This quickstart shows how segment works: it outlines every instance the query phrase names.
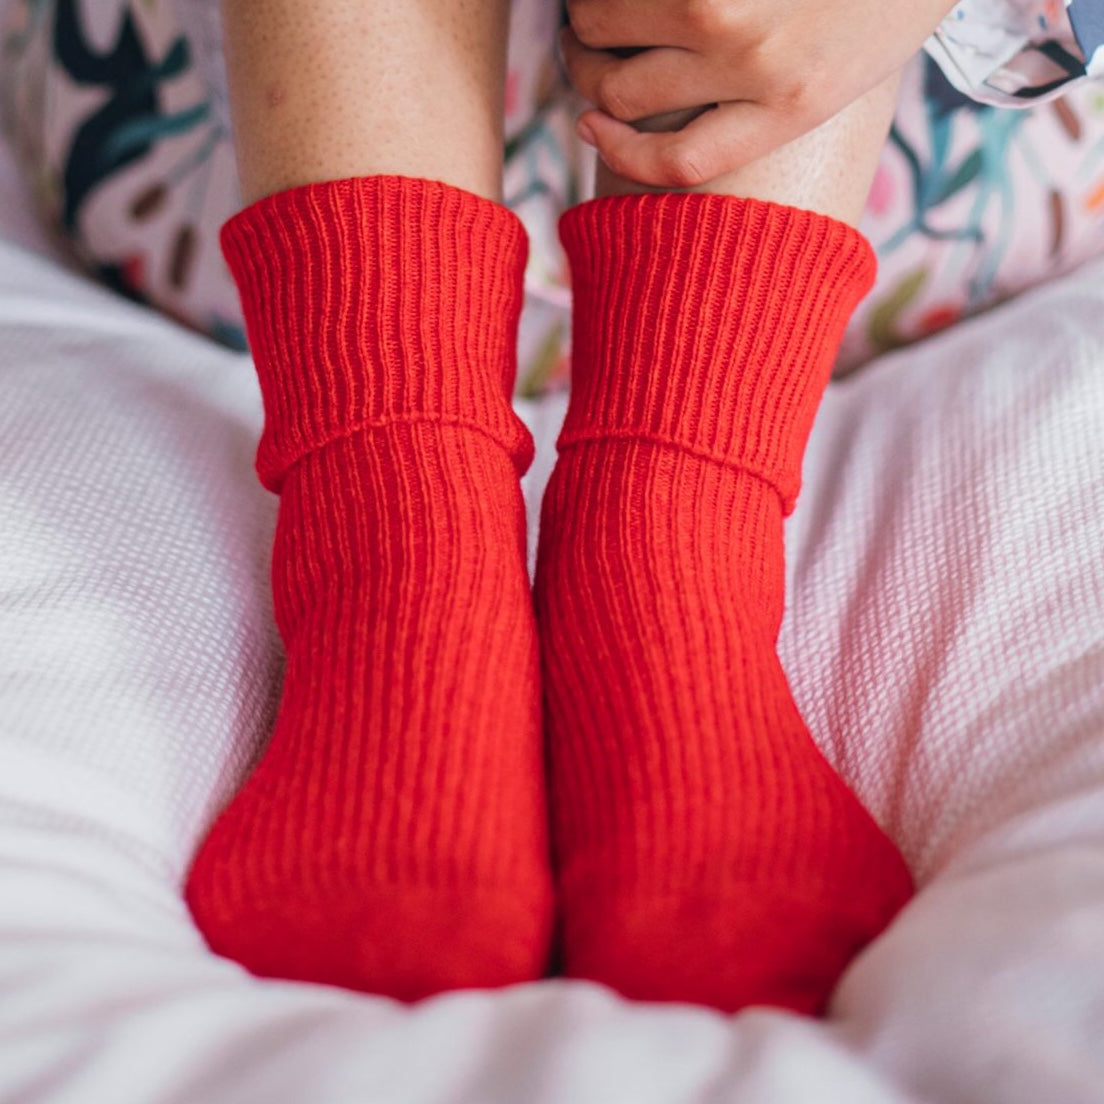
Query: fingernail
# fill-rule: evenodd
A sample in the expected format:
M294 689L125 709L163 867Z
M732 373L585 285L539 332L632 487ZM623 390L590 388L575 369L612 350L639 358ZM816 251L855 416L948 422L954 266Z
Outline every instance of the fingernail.
M597 145L596 138L594 133L589 124L584 121L579 121L576 126L576 133L580 139L592 147Z

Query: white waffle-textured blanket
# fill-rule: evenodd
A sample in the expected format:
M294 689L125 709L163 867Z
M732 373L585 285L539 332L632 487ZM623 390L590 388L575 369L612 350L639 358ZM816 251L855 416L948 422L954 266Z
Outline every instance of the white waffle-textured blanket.
M552 981L501 992L453 994L412 1007L326 988L258 980L207 953L179 897L180 880L203 828L245 771L269 724L281 663L268 603L267 554L275 507L250 470L261 415L250 364L89 286L22 248L0 244L0 1104L715 1104L1100 1104L1104 1099L1104 268L1098 265L832 388L809 447L804 495L788 530L790 592L781 650L798 699L826 750L901 844L923 882L918 898L845 977L827 1023L759 1009L730 1018L692 1007L632 1005L593 985ZM537 501L561 407L524 408L542 448L528 490Z

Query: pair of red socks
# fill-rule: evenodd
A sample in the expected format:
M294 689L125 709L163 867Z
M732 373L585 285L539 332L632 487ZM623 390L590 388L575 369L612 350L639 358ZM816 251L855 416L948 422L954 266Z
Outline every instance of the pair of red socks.
M794 704L774 647L783 611L783 521L798 493L802 454L844 325L873 278L873 255L856 231L822 216L764 203L698 194L599 199L567 213L561 226L574 280L573 388L557 465L544 501L534 605L525 566L525 515L517 479L531 459L531 440L510 407L526 245L520 223L503 207L441 183L377 176L299 188L259 202L227 224L223 244L240 289L267 413L257 470L281 500L273 556L274 611L287 651L286 685L272 741L254 774L212 827L187 879L187 900L211 947L259 974L326 982L412 1000L452 988L496 986L543 977L555 948L566 976L601 980L633 998L700 1002L729 1011L757 1002L819 1012L845 966L909 898L912 883L899 854L817 750Z

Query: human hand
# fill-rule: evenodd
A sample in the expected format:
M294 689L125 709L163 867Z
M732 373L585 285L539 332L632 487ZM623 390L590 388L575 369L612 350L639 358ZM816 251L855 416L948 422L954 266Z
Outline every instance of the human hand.
M567 0L570 23L561 40L568 73L578 92L597 106L580 116L579 131L617 176L655 187L695 187L756 160L818 126L900 69L954 6L953 0L706 0ZM690 122L676 131L642 133L630 123L675 112L689 112Z

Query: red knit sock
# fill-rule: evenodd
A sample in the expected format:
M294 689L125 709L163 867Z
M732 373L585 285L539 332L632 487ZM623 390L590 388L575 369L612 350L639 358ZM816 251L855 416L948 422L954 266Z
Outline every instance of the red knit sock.
M187 880L187 901L212 948L260 974L325 982L411 999L451 988L495 986L540 977L546 965L552 911L535 623L525 568L524 515L518 477L531 458L531 440L509 405L526 243L518 220L502 207L446 185L396 177L374 177L298 188L257 203L227 224L223 245L239 286L267 413L257 464L262 481L281 496L273 559L275 614L287 651L286 679L275 732L259 767L210 831Z
M803 451L843 327L873 278L873 255L860 235L831 219L784 207L718 196L669 195L605 199L569 211L560 226L573 270L575 313L572 397L542 517L537 592L550 744L552 820L562 906L565 973L608 983L630 997L694 1001L731 1011L754 1002L819 1011L851 958L887 924L912 891L900 854L816 749L793 701L774 647L783 612L783 519L797 496Z

